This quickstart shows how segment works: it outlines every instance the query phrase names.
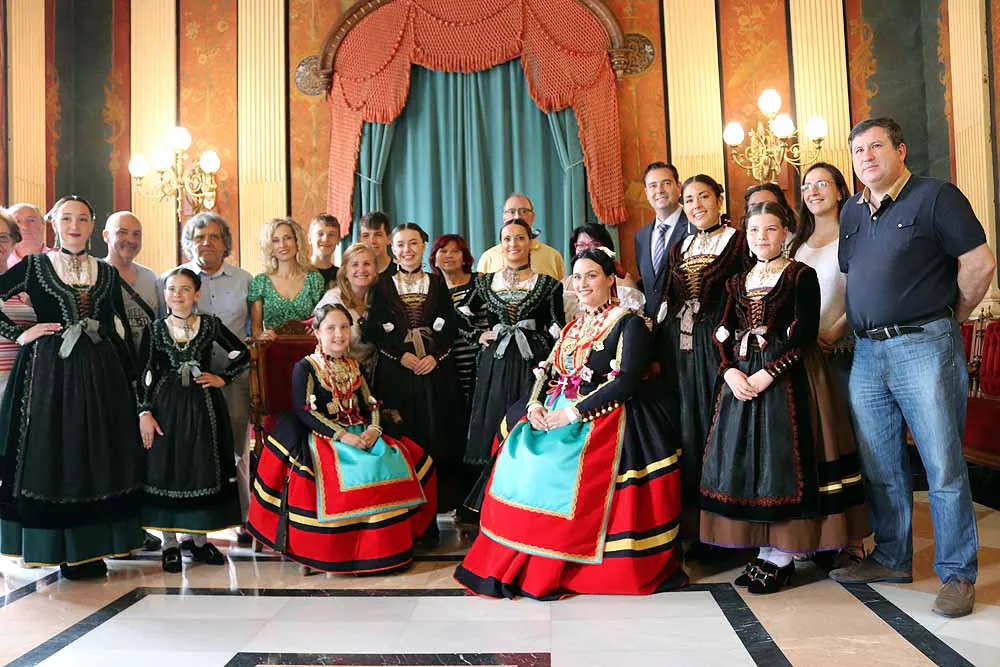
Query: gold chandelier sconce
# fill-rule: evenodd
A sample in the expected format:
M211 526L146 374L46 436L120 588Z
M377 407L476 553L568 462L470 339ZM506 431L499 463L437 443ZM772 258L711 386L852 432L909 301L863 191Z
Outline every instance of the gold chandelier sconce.
M192 210L196 213L202 210L211 210L215 208L217 186L216 175L222 164L215 150L207 150L202 153L198 162L191 165L186 165L192 140L190 132L185 127L175 127L168 140L173 155L162 149L154 151L149 162L140 154L133 155L128 164L128 169L140 194L152 198L164 199L173 198L175 207L175 219L179 225L183 220L183 204L186 198L190 203Z
M733 121L726 125L723 134L723 139L730 149L730 154L734 162L748 173L758 183L776 181L785 162L789 163L797 169L816 161L827 133L826 121L820 116L814 116L808 119L805 129L805 140L795 140L798 133L790 114L780 112L782 102L780 94L774 89L765 89L758 98L757 105L767 122L758 120L756 128L746 132L739 122Z

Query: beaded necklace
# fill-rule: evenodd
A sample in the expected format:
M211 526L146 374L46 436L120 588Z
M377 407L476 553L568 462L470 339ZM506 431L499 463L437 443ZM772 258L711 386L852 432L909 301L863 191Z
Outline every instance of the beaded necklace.
M355 392L361 387L361 378L357 362L350 358L329 356L318 350L310 355L310 359L319 376L320 382L332 394L332 399L326 406L327 414L332 415L354 411L356 407L356 401Z

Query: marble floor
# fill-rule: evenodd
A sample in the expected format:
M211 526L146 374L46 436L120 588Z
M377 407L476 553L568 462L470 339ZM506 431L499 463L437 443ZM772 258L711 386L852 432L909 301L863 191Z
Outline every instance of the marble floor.
M926 493L915 497L915 556L913 585L841 586L808 563L798 571L791 587L773 596L753 596L730 585L743 563L738 558L720 570L690 569L693 584L685 590L646 597L579 597L553 603L494 601L468 596L450 577L469 539L452 528L435 550L421 553L411 570L394 576L350 577L304 573L300 567L271 554L236 548L232 533L213 536L229 557L223 568L186 563L182 575L164 575L156 553L110 563L110 577L99 582L69 582L52 569L25 569L0 557L0 665L183 667L289 665L505 665L521 667L616 667L686 665L1000 665L1000 512L976 506L981 543L977 610L967 618L948 620L929 612L939 584L932 571L933 543Z

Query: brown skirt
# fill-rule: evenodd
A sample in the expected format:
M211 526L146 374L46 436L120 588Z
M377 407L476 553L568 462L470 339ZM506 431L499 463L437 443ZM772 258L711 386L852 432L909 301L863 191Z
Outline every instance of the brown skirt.
M817 517L769 523L732 519L703 510L700 515L700 535L703 542L734 548L757 547L772 547L790 553L798 553L841 549L862 539L870 533L867 510L863 500L861 475L854 434L846 401L835 389L824 358L818 347L812 347L803 354L803 361L812 397L810 413L818 465L837 468L838 481L827 480L819 490L824 507L836 507L836 511L820 513Z

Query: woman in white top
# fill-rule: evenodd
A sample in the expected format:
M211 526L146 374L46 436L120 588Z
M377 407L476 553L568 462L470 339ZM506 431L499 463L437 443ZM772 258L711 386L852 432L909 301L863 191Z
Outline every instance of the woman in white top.
M837 391L847 401L847 386L853 354L853 339L848 328L845 297L846 277L840 270L838 258L840 210L850 196L845 178L835 165L817 161L803 174L799 230L790 247L790 253L796 260L807 264L815 270L819 278L821 298L819 335L817 341L822 350L826 353Z
M345 306L352 315L351 338L348 352L359 364L366 381L371 382L374 363L375 345L362 341L361 334L361 322L367 318L372 289L378 277L376 266L376 255L370 246L359 243L350 246L343 254L341 267L334 281L334 286L327 290L317 306L338 303Z

